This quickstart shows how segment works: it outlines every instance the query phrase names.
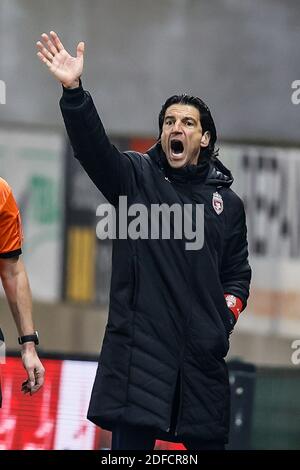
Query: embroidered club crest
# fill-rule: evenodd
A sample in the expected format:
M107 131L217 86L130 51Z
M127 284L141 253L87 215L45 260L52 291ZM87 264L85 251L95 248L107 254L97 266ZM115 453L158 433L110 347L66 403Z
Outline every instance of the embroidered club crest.
M227 305L229 308L234 308L236 305L236 297L233 295L228 295L225 297Z
M216 192L212 194L214 195L213 196L212 203L213 207L217 214L219 215L222 213L223 209L223 200L221 195L217 192Z

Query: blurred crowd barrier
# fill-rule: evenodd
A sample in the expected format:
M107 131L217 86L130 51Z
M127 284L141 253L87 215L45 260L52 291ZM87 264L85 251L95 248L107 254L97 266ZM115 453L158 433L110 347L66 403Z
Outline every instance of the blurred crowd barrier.
M58 355L46 356L42 360L47 370L47 381L39 393L31 397L20 394L20 385L24 378L24 371L19 358L9 355L3 376L2 386L3 394L3 407L0 411L0 450L16 449L21 450L70 450L109 449L111 442L110 432L102 430L85 419L91 390L97 366L96 357L74 357ZM233 361L228 363L231 388L231 429L228 450L275 449L300 449L300 403L298 398L300 391L300 376L291 370L255 367L249 363ZM156 441L156 449L184 449L183 444L161 441Z

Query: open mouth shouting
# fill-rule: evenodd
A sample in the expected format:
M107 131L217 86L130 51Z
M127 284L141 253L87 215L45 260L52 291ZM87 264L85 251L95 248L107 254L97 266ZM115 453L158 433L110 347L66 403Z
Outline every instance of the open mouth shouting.
M172 158L177 159L181 158L183 156L184 150L184 145L182 141L178 139L172 139L170 143L170 154Z
M178 103L170 106L166 110L161 133L161 145L170 166L176 168L180 168L189 165L197 165L201 147L206 147L209 142L209 135L206 133L203 134L200 120L200 114L198 109L191 105L187 105Z

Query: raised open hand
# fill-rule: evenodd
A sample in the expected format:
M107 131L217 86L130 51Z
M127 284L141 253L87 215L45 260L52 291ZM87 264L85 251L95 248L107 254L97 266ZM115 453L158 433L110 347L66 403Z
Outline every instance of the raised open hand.
M71 56L65 49L58 36L54 31L50 31L50 37L45 33L41 34L42 40L37 42L37 48L39 49L38 56L48 67L53 76L58 80L67 88L76 88L79 84L79 79L82 73L83 69L84 42L80 42L77 46L77 56L75 57Z

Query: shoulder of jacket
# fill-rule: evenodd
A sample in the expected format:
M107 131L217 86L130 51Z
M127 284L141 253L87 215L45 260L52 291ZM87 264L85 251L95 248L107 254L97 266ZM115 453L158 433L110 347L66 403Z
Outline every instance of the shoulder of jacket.
M127 150L122 152L130 158L135 159L139 159L143 157L145 157L145 155L143 153L131 150Z
M142 169L149 165L149 164L152 165L153 163L152 159L146 154L140 153L142 152L133 151L129 150L131 151L127 151L123 152L130 160L134 166L137 166Z
M139 164L140 166L141 162L142 158L143 158L143 154L135 151L129 150L128 150L121 152L134 164Z
M229 204L229 205L231 209L235 210L240 209L240 210L244 208L244 204L242 199L241 198L235 191L230 188L225 188L221 190L221 192L225 203Z

